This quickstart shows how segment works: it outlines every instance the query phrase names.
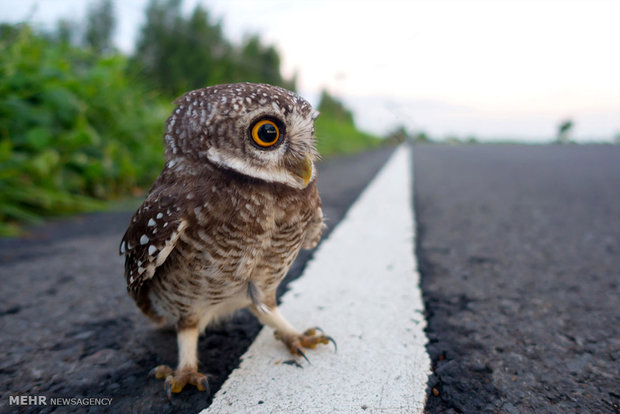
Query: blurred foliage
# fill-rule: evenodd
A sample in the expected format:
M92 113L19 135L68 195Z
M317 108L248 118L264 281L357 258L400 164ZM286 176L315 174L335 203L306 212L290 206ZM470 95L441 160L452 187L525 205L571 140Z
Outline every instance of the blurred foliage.
M102 205L97 201L131 193L138 186L147 186L161 167L163 145L161 141L163 121L171 108L139 88L125 75L126 59L119 55L102 57L67 44L55 43L34 34L28 26L4 26L0 27L0 153L0 224L0 234L15 233L15 222L32 222L42 215L59 214L96 208Z
M404 125L398 126L387 135L385 139L386 143L388 143L392 145L396 145L402 143L411 139L410 134Z
M355 126L352 113L338 100L326 91L323 90L318 108L320 115L315 122L315 134L317 137L317 147L322 156L329 156L334 154L338 154L358 152L362 150L379 146L384 142L382 140L370 134L358 130Z
M570 142L570 134L572 130L574 123L570 118L561 122L558 126L558 130L555 142L562 144Z
M181 9L182 0L151 0L146 11L146 22L141 32L132 61L132 70L168 96L176 97L190 90L221 83L246 82L264 82L295 90L295 80L285 80L280 73L280 56L273 46L263 46L257 36L251 36L239 47L235 46L224 37L221 22L212 23L208 11L198 4L188 18L183 15Z
M0 25L0 235L18 234L20 223L32 223L45 216L70 213L108 207L107 200L142 194L160 172L163 162L163 133L166 118L172 109L172 99L189 90L213 84L244 81L269 83L295 90L295 77L286 80L280 74L280 55L274 47L262 45L259 36L249 36L238 46L224 38L220 21L212 23L208 12L198 5L188 18L181 13L181 0L151 0L146 11L146 20L132 57L125 57L113 48L112 37L116 23L112 0L101 0L90 5L84 23L60 19L54 33L35 33L28 24ZM361 150L379 145L380 140L356 129L351 112L339 101L324 92L318 109L322 112L316 124L319 151L325 156Z
M87 21L85 37L85 43L96 53L101 54L105 52L109 52L114 50L112 38L116 24L116 20L112 0L103 0L98 3L91 3L88 10L87 17Z

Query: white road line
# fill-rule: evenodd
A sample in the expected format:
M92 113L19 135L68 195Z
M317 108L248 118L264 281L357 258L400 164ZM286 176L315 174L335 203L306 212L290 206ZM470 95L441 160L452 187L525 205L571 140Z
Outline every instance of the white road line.
M302 276L291 284L290 289L282 298L281 313L300 330L317 325L338 342L338 352L330 345L317 348L306 353L312 363L296 358L302 368L284 362L293 359L282 343L275 339L271 328L263 328L255 341L244 355L240 367L232 373L214 398L212 405L200 413L346 413L371 412L408 413L421 412L424 406L430 359L426 351L425 321L416 260L414 256L415 229L412 208L411 156L409 147L401 146L370 184L327 240L322 243Z

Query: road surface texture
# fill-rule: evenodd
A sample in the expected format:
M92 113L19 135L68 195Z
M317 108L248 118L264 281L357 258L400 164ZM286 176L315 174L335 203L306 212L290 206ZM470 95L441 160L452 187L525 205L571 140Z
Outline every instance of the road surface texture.
M118 255L118 245L133 211L92 214L72 220L53 223L36 228L30 238L0 240L0 381L0 412L15 412L17 407L9 405L9 395L60 397L99 397L112 398L111 406L81 407L22 406L19 412L197 412L210 404L210 397L190 386L170 402L166 398L162 381L146 377L149 371L158 364L177 364L176 334L171 330L154 329L139 311L127 294L122 273L122 260ZM319 166L319 188L328 225L333 228L368 182L385 162L393 150L387 148L355 156L324 161ZM204 371L213 375L210 380L211 392L215 393L229 374L239 364L239 356L245 351L259 331L259 323L244 310L222 325L208 329L205 336L200 338L198 354ZM306 252L299 256L282 286L299 275L312 252Z
M415 191L414 198L418 224L418 255L428 323L429 352L434 374L429 383L430 395L426 409L430 413L619 413L620 398L620 146L507 146L498 145L452 146L416 145L414 151Z

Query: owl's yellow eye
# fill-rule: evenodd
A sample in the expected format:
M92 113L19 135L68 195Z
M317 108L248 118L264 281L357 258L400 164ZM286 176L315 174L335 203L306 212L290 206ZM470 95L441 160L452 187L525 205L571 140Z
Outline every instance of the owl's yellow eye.
M251 136L255 143L262 147L266 148L275 145L278 141L280 137L280 130L276 123L270 120L264 119L255 123L251 130Z

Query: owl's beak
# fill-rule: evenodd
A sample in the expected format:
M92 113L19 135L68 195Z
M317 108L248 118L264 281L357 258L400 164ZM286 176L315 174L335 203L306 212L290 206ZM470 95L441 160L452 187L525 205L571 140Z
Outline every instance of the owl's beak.
M306 186L310 180L312 176L313 170L313 164L311 159L306 156L305 158L297 161L291 165L291 171L297 176L304 180L304 186Z

